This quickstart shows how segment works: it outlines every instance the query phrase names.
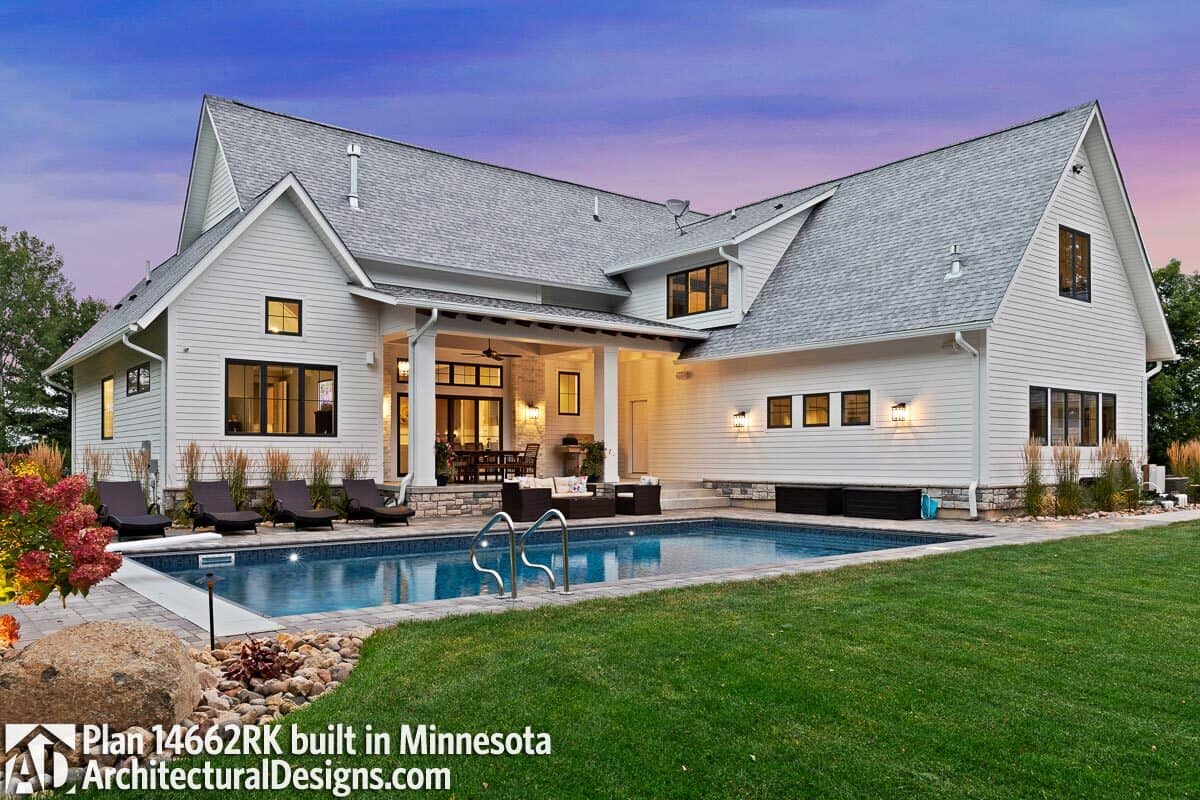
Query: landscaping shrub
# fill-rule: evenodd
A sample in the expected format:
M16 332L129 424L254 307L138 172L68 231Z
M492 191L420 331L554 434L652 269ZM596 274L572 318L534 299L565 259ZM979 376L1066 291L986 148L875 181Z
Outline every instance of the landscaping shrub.
M370 461L368 454L360 451L350 451L342 454L340 461L342 481L362 479L368 477L368 472ZM343 493L338 499L338 511L344 515L349 515L349 502Z
M98 486L99 481L108 479L111 475L112 469L112 455L110 451L102 450L88 446L84 448L81 454L83 473L87 482L87 488L83 497L83 501L94 508L98 508L100 504Z
M1131 446L1127 439L1116 439L1110 437L1101 442L1094 456L1094 472L1095 476L1091 489L1093 503L1100 511L1112 511L1132 509L1137 505L1139 484Z
M1053 446L1053 458L1056 481L1054 505L1056 514L1060 516L1071 516L1079 514L1083 506L1083 492L1079 482L1081 453L1079 446L1072 442Z
M143 495L148 507L150 502L150 455L149 451L140 447L130 447L122 450L122 457L127 475L130 479L138 481L141 486Z
M1200 484L1200 439L1192 439L1184 442L1175 442L1170 444L1167 451L1169 466L1173 475L1188 477L1190 487Z
M37 442L25 454L25 459L35 465L44 479L52 483L56 482L63 477L64 473L65 456L61 449L54 443Z
M1030 516L1039 516L1045 514L1049 505L1047 486L1043 477L1043 446L1040 439L1033 437L1026 442L1022 449L1022 459L1024 475L1024 512Z
M96 526L96 510L82 501L89 484L83 474L60 479L44 479L34 461L26 460L0 470L0 604L14 602L20 605L41 604L57 589L64 603L70 594L86 595L91 587L116 571L123 561L119 554L104 551L115 532L110 528ZM11 646L19 637L19 626L10 614L0 617L0 647Z
M186 524L190 512L194 506L194 499L191 492L190 483L201 478L205 463L205 455L199 444L193 440L179 445L178 450L179 464L185 480L184 499L182 504L173 509L177 524Z
M219 477L227 483L236 508L244 508L249 499L249 493L247 487L247 475L250 469L251 461L249 455L239 447L228 447L215 450L214 458L217 466Z
M300 657L284 651L278 644L252 639L243 643L236 661L223 669L223 673L226 680L240 681L247 684L253 679L267 680L276 679L298 668Z
M269 515L274 506L275 498L270 486L270 481L286 481L292 478L293 473L291 452L285 450L272 447L265 450L263 456L268 484L265 495L264 516Z
M327 450L316 448L311 453L309 463L309 482L310 498L316 508L334 508L332 486L333 461Z

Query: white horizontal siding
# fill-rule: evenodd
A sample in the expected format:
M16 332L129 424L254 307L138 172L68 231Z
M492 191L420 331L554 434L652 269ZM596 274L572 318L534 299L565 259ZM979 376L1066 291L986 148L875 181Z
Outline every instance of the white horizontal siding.
M628 469L630 401L647 399L650 434L649 472L663 477L693 480L711 478L775 481L870 483L919 486L964 485L972 479L974 428L973 404L978 377L975 359L943 350L940 338L929 338L769 357L675 365L669 358L649 357L622 361L620 376L622 469ZM840 391L871 390L872 424L868 427L840 427ZM801 394L830 392L831 427L803 428ZM793 394L793 428L766 428L766 397ZM907 403L911 416L906 426L891 423L891 406L899 402ZM738 411L748 412L748 428L735 430L731 418ZM676 373L691 373L688 379L680 380Z
M218 148L215 152L211 169L210 186L201 230L206 231L238 207L238 201L232 177L225 158Z
M777 224L742 243L738 249L738 258L745 265L745 290L746 296L744 308L750 309L764 285L810 214L808 209L795 216Z
M162 381L161 368L157 363L119 343L79 363L74 369L73 377L76 390L73 452L75 469L83 469L82 454L86 448L108 452L112 457L112 475L106 476L117 480L131 478L124 466L123 451L132 448L137 449L147 440L151 442L151 458L162 459L160 422ZM114 414L113 439L101 440L101 381L108 376L114 377ZM130 396L126 394L126 373L129 368L148 362L151 370L151 391ZM144 334L130 339L133 343L157 353L165 352L166 322L161 318Z
M1144 448L1144 409L1142 391L1145 356L1145 332L1099 196L1087 155L1081 151L1076 160L1085 166L1080 175L1067 170L1005 297L989 335L989 484L1014 485L1021 482L1021 448L1028 436L1028 389L1032 385L1117 394L1118 435L1127 438L1139 452ZM1091 235L1091 303L1058 296L1058 231L1061 224ZM1085 452L1083 472L1091 474L1090 452Z
M677 259L666 263L629 272L623 275L631 293L616 310L620 313L696 329L705 329L735 324L740 321L741 285L740 268L733 263L729 263L729 301L727 309L667 319L667 276L690 268L721 262L710 254L706 256Z
M336 455L351 451L368 454L373 475L382 477L382 365L377 304L348 294L347 277L290 200L283 199L267 210L171 307L172 394L172 440L177 447L193 439L211 454L213 448L235 446L248 450L256 464L255 479L262 479L262 453L270 447L289 450L295 461L306 462L313 448L324 448ZM309 438L224 435L225 359L332 365L338 367L336 438ZM276 296L303 301L302 337L265 334L265 296ZM182 480L177 469L171 469L174 486ZM373 353L374 365L366 366L366 354Z

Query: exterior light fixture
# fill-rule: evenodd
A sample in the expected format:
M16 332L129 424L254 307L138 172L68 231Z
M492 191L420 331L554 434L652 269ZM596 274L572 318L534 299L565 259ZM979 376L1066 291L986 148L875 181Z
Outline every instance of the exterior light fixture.
M406 382L409 380L410 370L410 361L403 359L399 359L397 362L397 380L401 382Z
M891 420L896 423L906 423L908 420L908 408L906 403L897 403L891 407Z
M532 405L527 406L525 414L527 421L536 422L540 417L540 411L539 407Z
M747 413L743 411L738 411L733 416L733 426L738 429L745 429L748 425Z

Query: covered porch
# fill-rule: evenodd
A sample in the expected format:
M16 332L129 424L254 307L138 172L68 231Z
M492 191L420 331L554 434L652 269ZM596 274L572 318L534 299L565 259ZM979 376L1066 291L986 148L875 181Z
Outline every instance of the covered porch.
M459 487L478 486L481 490L517 474L544 477L580 474L586 442L605 442L598 478L607 484L647 470L646 446L649 430L628 431L640 421L622 417L622 398L629 393L620 384L621 364L650 357L673 360L689 339L704 334L612 314L514 301L483 300L450 293L389 287L390 306L382 316L384 480L394 481L411 472L414 491L438 485L435 442L448 442L456 458L448 480Z

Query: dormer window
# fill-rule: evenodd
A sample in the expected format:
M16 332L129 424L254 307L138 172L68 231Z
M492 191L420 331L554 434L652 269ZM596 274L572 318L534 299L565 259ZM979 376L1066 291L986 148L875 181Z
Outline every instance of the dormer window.
M1091 276L1090 249L1090 235L1060 225L1059 232L1059 293L1061 297L1066 297L1087 302L1091 300L1090 288Z
M267 334L300 336L302 332L302 301L268 297L266 301L266 325L265 330Z
M728 308L729 294L728 262L695 268L667 276L667 309L669 319Z

